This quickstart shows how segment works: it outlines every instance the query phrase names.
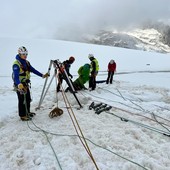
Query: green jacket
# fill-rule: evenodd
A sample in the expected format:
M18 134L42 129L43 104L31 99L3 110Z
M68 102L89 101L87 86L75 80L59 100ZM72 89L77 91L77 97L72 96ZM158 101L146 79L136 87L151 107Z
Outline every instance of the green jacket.
M73 84L79 87L81 88L79 89L85 88L84 84L89 80L90 69L90 65L89 64L85 64L85 65L80 67L78 70L79 77L73 82Z

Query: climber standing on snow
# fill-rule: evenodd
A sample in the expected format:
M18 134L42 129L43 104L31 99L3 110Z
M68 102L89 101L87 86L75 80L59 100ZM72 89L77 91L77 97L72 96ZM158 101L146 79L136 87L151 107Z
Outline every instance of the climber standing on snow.
M96 86L96 77L98 73L99 69L99 65L97 60L94 56L93 54L89 54L88 57L90 60L91 62L90 66L91 64L91 70L89 82L89 90L95 90Z
M19 115L22 121L26 121L31 120L31 118L36 114L31 112L30 111L31 96L30 93L30 72L31 72L43 78L45 78L49 76L48 73L44 74L44 75L31 66L30 62L27 59L26 61L28 53L27 49L24 46L20 46L18 50L18 54L16 55L16 59L12 66L13 72L14 87L15 87L18 98L18 109Z
M107 76L106 84L110 83L111 85L113 81L113 76L116 70L116 62L114 60L110 60L110 62L108 64L108 78Z

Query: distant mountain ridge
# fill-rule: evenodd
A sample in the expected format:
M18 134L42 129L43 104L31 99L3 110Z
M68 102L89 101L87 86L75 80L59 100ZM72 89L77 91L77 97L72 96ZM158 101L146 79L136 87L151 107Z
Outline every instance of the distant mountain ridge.
M92 43L95 44L112 46L126 48L140 50L148 51L152 51L162 53L170 53L170 26L164 25L165 24L160 24L156 23L158 24L146 24L141 28L136 29L129 31L107 31L103 30L98 33L98 34L91 36L90 36L84 40L88 43Z

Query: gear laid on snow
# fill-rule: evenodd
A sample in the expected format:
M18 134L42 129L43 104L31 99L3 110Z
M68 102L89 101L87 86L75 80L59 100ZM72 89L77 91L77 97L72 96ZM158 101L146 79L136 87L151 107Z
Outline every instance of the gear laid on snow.
M106 104L102 104L102 105L94 109L96 111L100 110L101 109L106 107L108 105Z
M95 112L97 114L99 114L104 111L108 111L113 107L109 106L107 107L105 107L100 109Z
M49 114L50 119L51 118L55 117L60 116L63 114L63 110L57 107L55 107Z
M89 107L89 110L95 109L94 110L96 114L99 114L104 111L108 111L113 107L111 106L107 106L107 104L103 103L96 104L93 102L92 102Z
M94 106L94 102L92 102L89 107L89 111L90 109L91 111Z
M96 108L101 106L103 104L101 103L94 105L93 107L94 111Z

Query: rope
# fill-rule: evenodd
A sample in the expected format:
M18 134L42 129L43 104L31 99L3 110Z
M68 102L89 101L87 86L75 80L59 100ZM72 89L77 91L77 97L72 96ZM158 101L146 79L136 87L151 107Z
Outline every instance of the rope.
M138 122L125 118L117 115L113 113L107 111L106 113L110 114L116 117L121 119L122 121L129 122L136 124L143 127L151 130L157 132L166 136L170 137L170 132L169 134L166 132L162 130L155 128L152 127Z
M170 109L165 107L164 107L154 104L156 106L162 109L170 111Z
M170 137L170 134L167 134L167 132L154 128L150 126L146 125L136 122L137 123L141 126L144 127L146 127L151 130L152 128L154 132L155 131L164 135ZM129 111L127 111L123 109L121 109L117 107L111 106L114 108L124 111L128 113L135 114ZM139 115L140 116L145 117L151 120L161 124L165 124L165 125L170 126L168 125L164 123L157 122L157 121L152 119L145 116ZM135 123L135 121L129 120L125 118L121 117L119 117L119 118L124 121L129 121ZM169 133L169 129L166 128L166 131L167 129ZM113 115L117 116L118 117L117 115L116 115L112 113ZM111 114L110 112L106 112L109 113ZM165 127L163 125L161 126ZM137 113L136 115L138 115Z
M110 150L99 145L95 143L91 140L87 138L84 138L87 140L91 143L97 147L98 147L111 153L127 161L131 162L131 163L136 165L144 169L144 170L148 170L148 169L138 163L135 162L116 153ZM76 137L83 138L81 136L77 135L70 135L66 134L68 135L64 134L58 134L50 132L44 130L39 127L32 121L33 125L38 129L40 130L37 130L33 129L29 126L30 129L37 132L41 131L46 133L47 135L47 133L55 136L59 136L64 137L65 136L72 137Z
M33 131L37 132L41 131L45 135L48 142L49 143L52 150L59 166L61 170L62 170L62 168L59 161L54 149L47 135L47 133L50 134L58 136L70 136L79 137L79 139L87 140L92 143L92 144L105 150L119 157L132 163L144 169L144 170L148 170L148 169L141 165L135 162L120 155L108 149L104 148L101 146L97 144L96 144L89 139L84 137L82 134L82 136L76 135L64 135L51 133L44 130L40 128L31 120L31 121L38 130L33 129L29 126L29 122L27 120L27 124L29 128ZM27 111L26 99L26 95L25 97L26 93L24 96L24 101L26 108ZM92 156L90 151L90 153L89 153L88 151L88 154L90 154L89 156L91 157ZM93 159L92 159L93 161L95 160ZM97 166L96 168L98 168ZM28 111L27 112L28 114ZM84 146L84 143L83 144Z
M69 113L71 119L75 128L76 128L76 132L78 132L78 131L76 125L77 123L78 128L80 128L80 127L73 111L67 97L64 93L63 91L62 93L66 107ZM82 139L84 140L84 144L83 141L81 141L87 152L92 159L92 160L94 163L97 169L98 170L97 164L96 164L94 159L87 144L86 140L90 141L92 143L97 146L102 148L102 147L94 143L88 139L84 137L83 133L82 133L81 129L78 130L80 130L81 137L79 134L79 133L77 133L78 135L76 136L80 138L78 139ZM131 162L143 168L143 169L147 170L147 169L139 164L135 163L137 162L130 161L130 160L119 155L107 149L104 149L114 154L121 157L122 158ZM54 153L55 153L55 152L50 142L46 133L50 133L43 130L40 130L43 132L47 139ZM69 109L69 107L71 109L71 113ZM71 115L72 112L73 118ZM68 102L68 107L67 105ZM56 158L57 160L57 155ZM126 118L125 120L127 120ZM75 122L73 121L75 120ZM129 119L128 121L130 121ZM74 134L73 136L75 136ZM74 117L74 120L73 119Z
M118 107L112 106L113 108L123 111L132 115L136 115L142 117L143 117L150 120L155 122L160 123L163 125L163 124L170 127L170 125L167 124L162 122L162 123L158 121L155 120L143 115L135 113L133 113L124 109L122 109Z
M130 102L138 107L140 107L140 109L135 108L120 102L114 101L109 99L105 99L100 97L97 97L97 98L103 99L109 101L117 103L124 105L128 107L136 110L146 112L144 113L154 114L153 112L148 111L144 109L140 106L136 104L129 99L128 99ZM147 118L153 121L156 121L158 123L157 121L142 115L133 113L131 112L129 112L129 113L137 115L143 117ZM156 115L155 116L160 118L166 121L170 122L169 120L155 114ZM162 122L158 122L160 123L170 127L169 125ZM106 89L102 88L101 89L108 91L113 94L115 94ZM97 96L90 94L90 95L95 97ZM116 94L116 95L120 97L120 96ZM123 99L125 99L124 96ZM90 93L86 93L88 94ZM126 112L128 112L127 110ZM119 92L120 94L120 91Z
M170 132L170 130L163 125L163 123L159 122L156 117L154 113L152 113L153 116L156 122L159 124L169 132Z
M166 121L170 122L170 120L164 118L155 114L154 113L144 109L142 109L144 108L139 105L131 101L133 100L129 99L128 99L130 102L138 107L143 111L146 113L148 113L153 115L154 114L154 116L158 117ZM123 96L122 93L121 96ZM157 122L160 123L162 122ZM117 88L117 90L118 90L118 89ZM120 94L120 91L119 92Z
M52 145L46 133L44 133L46 132L40 129L44 134L46 137L47 141L49 144L54 154L58 164L61 170L62 170L62 167L61 166L58 158ZM28 115L28 111L26 99L26 93L22 94L24 95L24 102L23 102L25 106L26 112L27 117ZM29 128L29 124L27 120L27 125ZM31 121L33 122L32 119Z
M62 89L62 93L64 101L70 117L74 127L78 136L82 136L82 138L79 137L80 140L85 149L93 162L97 170L99 170L99 169L93 156L87 143L84 136L79 124L75 115L72 108L70 103L66 95L62 86L61 85Z
M160 122L156 119L156 115L154 113L147 110L143 109L144 108L139 105L133 102L129 99L130 102L138 107L143 111L146 113L148 113L152 115L153 115L155 122L156 122L164 128L169 132L170 132L170 130L163 125L165 123ZM123 96L120 92L119 90L119 92L121 95L122 96ZM117 90L118 90L118 89L117 88ZM163 119L164 119L164 118L163 117Z

